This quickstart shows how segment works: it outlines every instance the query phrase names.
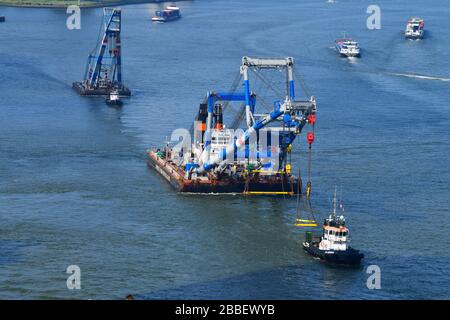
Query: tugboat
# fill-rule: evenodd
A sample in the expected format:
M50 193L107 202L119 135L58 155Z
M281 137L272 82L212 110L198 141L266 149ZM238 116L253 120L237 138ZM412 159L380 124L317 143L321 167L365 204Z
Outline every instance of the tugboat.
M164 10L160 10L156 11L154 16L152 17L152 21L162 23L174 20L181 18L180 8L176 6L172 5L171 6L167 6Z
M408 39L416 40L421 39L423 38L424 30L424 20L420 18L412 18L408 20L406 27L405 34L405 38Z
M336 189L335 191L333 201L333 212L324 220L322 236L313 236L312 232L306 232L306 241L302 243L304 250L313 256L317 257L327 262L331 263L347 265L359 265L364 255L357 250L352 248L348 245L349 239L349 231L345 223L345 219L343 215L338 216L336 213Z
M105 100L106 104L107 104L111 106L122 106L123 102L121 101L119 96L119 92L117 89L113 89Z
M335 45L336 49L341 56L350 57L359 57L360 55L360 49L358 44L359 43L354 40L350 38L343 38L335 40Z

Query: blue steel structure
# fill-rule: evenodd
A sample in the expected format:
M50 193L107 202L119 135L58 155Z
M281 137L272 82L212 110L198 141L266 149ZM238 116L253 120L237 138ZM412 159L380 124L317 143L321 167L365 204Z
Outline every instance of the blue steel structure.
M247 90L243 93L239 93L215 92L209 91L206 98L207 104L207 110L208 116L207 116L205 140L204 148L204 154L203 158L206 160L209 159L210 154L211 134L210 135L212 128L214 107L216 103L225 101L229 102L234 101L241 101L251 106L251 110L254 110L256 102L256 96L252 94Z
M201 158L194 171L198 174L202 174L222 165L230 155L236 154L237 150L245 149L245 158L249 157L248 146L249 138L271 123L277 121L281 122L283 130L280 133L280 166L282 166L286 157L287 149L301 132L304 125L308 123L309 115L316 113L316 102L314 97L311 97L309 101L295 101L295 85L293 77L293 58L290 57L282 59L267 59L243 57L242 61L241 70L244 82L244 92L239 94L229 93L215 93L209 92L207 96L208 109L207 130L204 151ZM212 123L213 108L215 103L220 100L229 101L245 101L245 106L246 122L248 127L243 136L229 144L217 157L210 158L209 147L211 143L209 131L213 130ZM248 72L248 68L254 68L285 69L287 78L287 90L285 99L283 103L278 101L274 102L274 107L273 111L267 114L260 115L258 120L254 114L256 102L256 96L251 93Z
M118 91L120 95L127 96L131 94L129 90L123 85L122 80L121 35L121 10L116 8L104 8L101 37L97 46L89 56L83 82L81 83L74 83L73 87L83 95L106 95L114 90Z
M302 193L302 179L292 174L289 154L292 147L292 143L301 132L306 123L311 125L312 131L315 120L316 106L315 98L311 96L307 101L296 100L294 89L295 85L293 77L293 58L268 59L243 57L239 75L233 84L231 91L242 84L243 91L236 92L208 92L196 115L193 128L194 138L191 145L186 145L184 138L171 148L168 142L163 149L148 149L149 166L153 168L176 189L180 192L191 193L242 193L246 195L292 195ZM261 69L272 69L268 71L283 71L286 75L286 83L282 79L283 92L274 88L270 82L266 83L258 73ZM249 80L249 71L255 73L276 95L272 109L265 99L274 99L264 88L261 95L251 91L251 85L258 85ZM225 127L224 114L231 100L241 105L234 113L229 127ZM245 118L245 131L239 131L239 123ZM308 132L307 139L310 146L313 140L313 132ZM257 101L262 103L264 110L258 105L258 113L256 105Z

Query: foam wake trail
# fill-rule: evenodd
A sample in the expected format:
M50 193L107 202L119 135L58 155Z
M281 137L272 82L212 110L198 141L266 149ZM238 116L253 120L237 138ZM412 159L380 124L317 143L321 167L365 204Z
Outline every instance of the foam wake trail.
M414 74L402 73L388 73L388 74L396 76L412 78L430 80L435 80L439 81L450 82L450 78L438 77L431 76L425 75Z

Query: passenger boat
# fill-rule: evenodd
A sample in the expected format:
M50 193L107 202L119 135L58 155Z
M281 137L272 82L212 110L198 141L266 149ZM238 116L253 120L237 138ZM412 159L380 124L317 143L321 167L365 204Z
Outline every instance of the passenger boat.
M358 44L359 43L354 40L350 38L343 38L335 40L335 47L337 51L338 51L340 55L348 57L359 57L360 55L360 49Z
M313 256L330 263L349 265L359 265L364 255L360 251L353 248L348 245L349 241L349 231L346 225L345 219L343 215L338 216L336 212L336 189L335 191L333 201L333 212L324 220L323 227L323 232L322 236L313 236L312 232L306 232L306 238L303 244L304 250Z
M106 104L113 106L120 106L124 103L120 100L119 94L119 91L115 89L111 91L108 98L105 100Z
M156 11L154 16L152 17L152 21L162 23L175 20L181 18L181 15L179 7L173 6L167 6L164 10L160 10Z
M424 38L423 37L424 31L424 20L420 18L412 18L408 20L405 31L405 38L407 39L411 39L415 40Z

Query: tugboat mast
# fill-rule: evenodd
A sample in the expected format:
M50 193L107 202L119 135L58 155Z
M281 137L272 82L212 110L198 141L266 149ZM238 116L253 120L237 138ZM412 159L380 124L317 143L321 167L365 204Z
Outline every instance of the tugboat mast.
M334 219L336 218L336 214L337 200L337 189L335 185L335 188L333 200L333 212L331 218Z

